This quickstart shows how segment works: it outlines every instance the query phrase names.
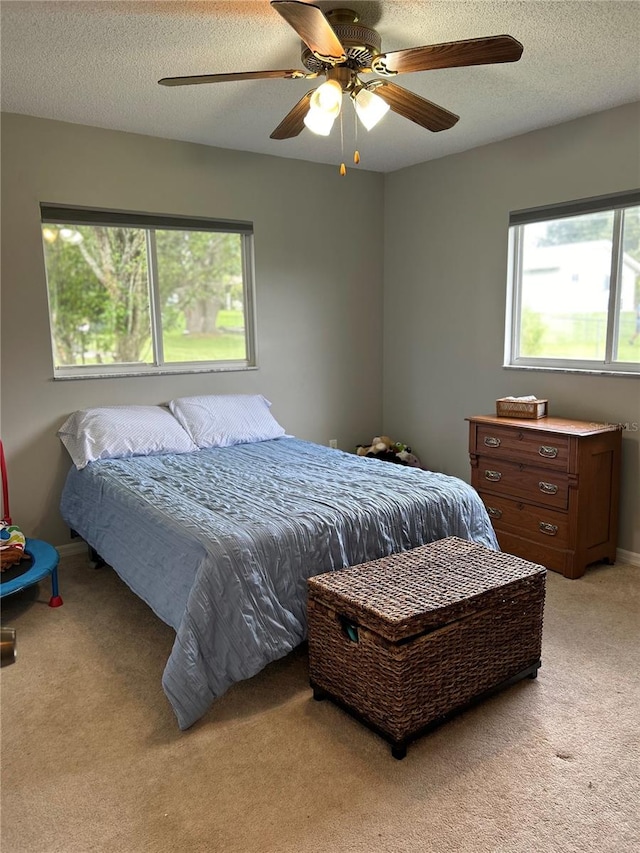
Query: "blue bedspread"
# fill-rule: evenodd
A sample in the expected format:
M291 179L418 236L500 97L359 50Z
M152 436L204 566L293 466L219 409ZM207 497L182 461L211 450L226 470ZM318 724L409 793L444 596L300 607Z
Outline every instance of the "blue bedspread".
M71 469L62 494L61 510L66 523L80 534L163 620L176 630L176 639L161 681L182 730L192 725L231 684L254 675L272 661L287 654L306 637L306 579L312 575L361 563L452 535L498 549L496 538L481 500L470 486L456 478L349 454L292 438L179 454L93 462L81 471Z

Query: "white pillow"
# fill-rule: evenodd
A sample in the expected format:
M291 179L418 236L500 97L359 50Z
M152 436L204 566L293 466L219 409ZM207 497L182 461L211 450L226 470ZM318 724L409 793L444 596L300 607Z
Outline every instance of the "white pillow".
M198 449L184 430L166 407L147 405L132 405L91 408L74 412L59 429L58 434L77 468L82 469L90 462L101 459L116 458L166 453L184 453L194 451Z
M173 399L169 404L171 411L188 433L199 448L222 447L238 444L249 443L278 438L285 435L285 431L269 412L271 403L261 395L238 395L208 395Z

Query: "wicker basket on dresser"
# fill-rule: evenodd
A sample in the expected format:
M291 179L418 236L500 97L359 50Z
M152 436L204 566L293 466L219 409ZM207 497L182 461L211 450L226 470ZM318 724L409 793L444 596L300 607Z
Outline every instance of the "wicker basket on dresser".
M621 428L617 425L591 423L555 417L532 419L518 419L490 416L469 417L469 444L472 484L481 496L491 519L502 550L541 564L570 578L580 578L590 563L601 561L613 563L616 557L621 444Z

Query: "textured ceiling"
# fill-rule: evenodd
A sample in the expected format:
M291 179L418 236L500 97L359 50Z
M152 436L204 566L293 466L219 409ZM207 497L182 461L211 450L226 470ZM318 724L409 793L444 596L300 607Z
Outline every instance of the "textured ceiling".
M267 1L225 2L146 2L2 0L1 10L1 103L5 111L334 165L341 160L339 123L328 138L316 137L306 129L294 140L274 141L268 135L312 84L305 80L276 79L169 88L156 84L160 77L301 67L299 38ZM513 0L447 1L381 0L377 2L337 1L315 3L324 10L344 6L357 10L364 25L374 25L382 37L382 51L499 34L510 34L524 44L523 58L517 63L429 71L398 76L394 81L459 115L461 120L451 129L434 134L391 112L372 132L358 131L362 168L386 172L640 99L640 2L634 0L591 2L584 0ZM353 149L355 120L347 103L343 131L347 163Z

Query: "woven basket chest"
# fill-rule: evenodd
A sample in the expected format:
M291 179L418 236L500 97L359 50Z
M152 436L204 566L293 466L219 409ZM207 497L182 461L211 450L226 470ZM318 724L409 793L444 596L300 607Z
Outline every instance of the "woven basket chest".
M315 699L331 698L391 742L393 757L404 758L407 743L470 705L526 676L535 678L540 663L546 569L539 565L452 536L427 545L353 567L312 577L308 581L308 623L310 679Z

